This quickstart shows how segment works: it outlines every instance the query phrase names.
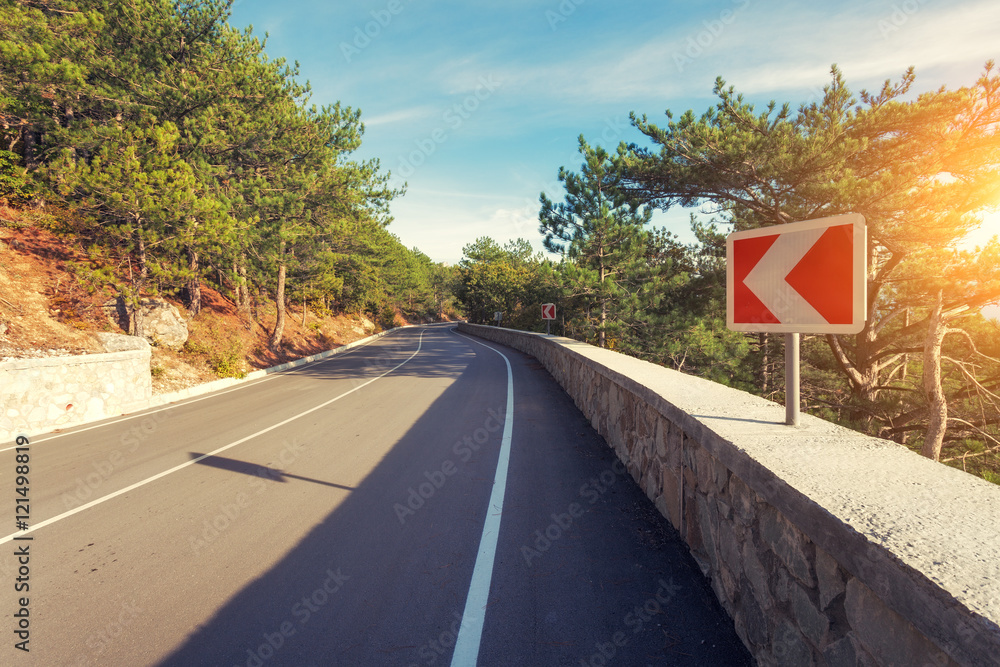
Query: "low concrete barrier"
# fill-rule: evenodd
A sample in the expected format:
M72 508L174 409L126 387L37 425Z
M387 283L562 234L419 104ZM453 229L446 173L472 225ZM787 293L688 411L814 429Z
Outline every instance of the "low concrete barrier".
M679 532L733 620L737 631L760 665L898 665L903 666L1000 665L1000 487L916 455L898 444L864 435L804 414L799 427L784 426L784 406L731 388L568 339L463 323L459 330L521 350L541 361L617 454L652 502Z
M14 360L0 363L0 444L12 441L18 434L39 435L61 427L75 426L163 405L235 386L245 382L319 361L369 343L391 332L408 327L397 327L351 342L340 347L276 366L251 372L244 378L225 378L166 394L152 396L150 368L150 346L143 338L114 334L114 345L124 349L110 353Z
M130 349L100 354L13 360L0 363L0 444L12 439L19 433L33 434L56 428L93 421L144 407L151 398L150 348L146 340L135 338L136 344Z

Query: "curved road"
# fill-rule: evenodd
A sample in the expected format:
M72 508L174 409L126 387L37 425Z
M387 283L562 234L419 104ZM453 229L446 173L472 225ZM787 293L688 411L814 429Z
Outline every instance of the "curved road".
M148 412L37 438L31 442L31 532L0 535L3 629L0 663L27 665L352 665L743 665L752 663L687 550L623 470L605 444L540 364L519 352L457 334L450 325L404 329L345 354L231 389ZM28 594L30 652L17 651L14 613ZM30 593L14 593L16 550L28 545ZM0 480L9 500L14 494L14 452L6 444L0 454Z

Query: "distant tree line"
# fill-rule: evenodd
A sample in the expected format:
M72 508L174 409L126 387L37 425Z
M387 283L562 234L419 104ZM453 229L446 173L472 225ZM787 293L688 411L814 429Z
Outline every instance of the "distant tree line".
M538 304L552 300L560 306L558 330L573 337L771 397L783 399L783 342L780 336L730 332L725 325L725 233L852 212L865 215L869 235L867 324L858 335L807 336L803 348L803 396L808 410L857 429L907 444L930 458L981 468L984 476L1000 483L1000 326L980 314L983 306L1000 301L1000 244L995 237L983 247L971 247L964 239L1000 201L1000 80L991 61L973 86L912 95L913 70L873 93L852 94L836 66L821 98L797 106L770 104L761 112L719 78L714 90L719 102L699 116L691 110L661 126L634 112L630 119L644 139L618 146L613 154L580 138L581 170L558 172L565 189L560 203L541 195L540 230L556 260L530 257L517 245L502 250L485 238L468 247L461 268L462 298L471 315L501 306L509 312L506 320L540 330ZM698 207L707 221L690 216L696 242L682 245L672 233L649 227L652 208ZM490 270L492 292L484 288L484 247L518 270Z
M95 262L78 270L95 284L112 285L128 305L133 333L142 333L140 296L153 292L177 293L195 315L201 308L201 286L208 283L230 296L247 319L263 297L274 302L277 313L271 336L272 348L281 345L287 304L292 301L328 310L365 311L389 321L396 308L418 318L442 311L454 270L434 263L420 251L407 249L388 231L390 202L403 191L392 188L378 161L351 157L360 145L364 128L359 111L339 104L312 106L309 85L299 83L297 66L266 56L262 40L227 23L232 2L219 0L45 0L0 2L0 197L16 203L41 198L66 209L65 225L86 244Z

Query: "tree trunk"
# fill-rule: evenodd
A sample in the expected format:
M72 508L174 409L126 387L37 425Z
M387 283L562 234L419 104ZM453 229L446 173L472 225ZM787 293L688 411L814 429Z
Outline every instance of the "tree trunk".
M763 332L757 333L758 341L758 349L761 354L761 364L758 382L763 396L767 396L770 390L771 386L770 380L771 376L770 366L769 343L768 334Z
M141 304L141 295L148 277L148 271L147 256L141 219L137 217L134 221L134 233L136 246L136 258L138 265L138 273L131 275L131 293L128 300L129 330L130 335L144 338L144 325Z
M603 284L605 280L606 270L603 261L603 256L602 254L599 267L599 277L601 294L600 309L600 321L598 337L598 347L602 348L606 348L606 333L605 329L607 321L607 301L603 293Z
M26 125L22 127L21 135L22 143L22 156L24 165L28 171L33 171L39 167L37 156L36 146L38 141L38 135L32 125Z
M201 298L200 281L198 273L199 267L199 259L197 251L192 247L187 247L188 264L188 268L192 275L188 279L186 288L188 300L188 307L193 315L199 314L201 309Z
M135 233L136 237L137 260L139 265L139 289L145 285L148 275L148 266L147 255L141 220L137 220Z
M281 344L285 322L285 287L287 266L284 260L284 250L285 244L283 240L279 247L279 264L276 295L275 302L277 311L275 327L269 342L271 350L277 352Z
M133 336L144 337L144 319L141 304L141 298L136 294L128 298L129 328L129 334Z
M908 365L909 353L903 353L903 365L901 373L901 380L905 382L908 375ZM906 308L903 315L903 322L902 326L904 329L908 327L910 323L910 312L909 308Z
M947 331L945 320L942 316L943 296L939 290L936 302L929 318L923 353L923 386L928 403L928 423L921 454L936 461L940 459L941 450L947 426L948 408L942 385L941 370L941 350L944 337Z
M237 278L236 292L238 309L241 316L246 320L250 320L252 316L251 309L251 302L248 285L246 263L246 258L244 254L234 267Z
M877 343L874 330L869 321L863 331L855 336L856 355L852 363L840 342L840 334L827 334L826 340L841 370L848 378L853 396L858 404L848 407L848 419L855 423L871 422L871 413L862 406L872 404L878 397L882 374L886 362L879 362L872 351Z

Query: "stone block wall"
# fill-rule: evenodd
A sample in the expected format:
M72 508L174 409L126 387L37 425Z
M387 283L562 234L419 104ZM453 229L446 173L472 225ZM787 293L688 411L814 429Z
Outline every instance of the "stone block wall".
M142 345L135 349L100 354L15 360L0 363L0 443L10 441L19 433L39 433L53 428L97 420L146 407L151 399L150 347L145 342L135 338Z
M217 391L334 356L367 344L404 327L389 329L335 348L276 366L251 372L243 379L225 378L165 394L152 395L150 368L150 345L145 339L121 334L97 333L97 337L108 353L67 357L58 357L0 362L0 444L12 441L17 434L39 435L60 427L83 424L151 408Z
M865 436L804 414L799 428L784 426L784 407L730 388L567 339L495 328L462 324L460 330L519 349L539 359L619 456L643 491L682 536L734 622L739 635L761 665L904 665L909 666L1000 665L1000 487L925 459L896 444Z

